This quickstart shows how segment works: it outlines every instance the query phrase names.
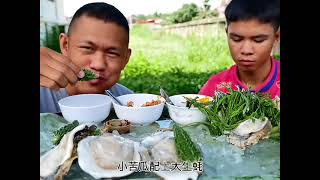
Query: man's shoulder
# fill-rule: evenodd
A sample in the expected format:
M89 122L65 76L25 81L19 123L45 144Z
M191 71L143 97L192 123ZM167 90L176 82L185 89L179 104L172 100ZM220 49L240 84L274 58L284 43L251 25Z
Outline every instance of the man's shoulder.
M68 96L68 95L65 89L59 89L58 91L54 91L48 88L44 87L40 87L40 112L43 113L55 113L60 112L60 109L58 105L58 101L63 98Z
M61 89L54 91L56 90L51 90L50 88L42 87L40 87L40 94L51 94L59 97L59 98L63 97L62 98L66 96L68 96L68 95L65 88L59 88Z
M233 78L236 68L234 64L233 66L228 69L218 73L211 76L205 84L200 90L199 93L204 95L213 96L214 96L214 92L218 89L220 89L226 85L232 85L232 83L234 78Z
M117 83L109 89L115 96L119 96L127 94L130 94L135 93L133 91L123 85L122 85L118 83Z
M232 79L233 78L233 74L236 73L233 71L236 71L236 65L234 65L228 69L218 73L211 76L208 81L212 81L216 82L217 80L217 82L222 81L228 81Z
M280 63L281 65L280 61L276 60L273 60L276 65L277 65L278 69L278 74L280 74Z

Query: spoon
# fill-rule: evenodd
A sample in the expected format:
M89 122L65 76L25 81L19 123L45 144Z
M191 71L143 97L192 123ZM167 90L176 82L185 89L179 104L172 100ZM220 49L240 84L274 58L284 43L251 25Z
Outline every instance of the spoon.
M160 94L164 99L165 97L166 102L167 102L172 105L174 105L174 103L172 102L167 94L164 89L160 88Z
M122 106L127 106L125 105L116 97L110 92L112 91L106 90L106 93L119 104Z

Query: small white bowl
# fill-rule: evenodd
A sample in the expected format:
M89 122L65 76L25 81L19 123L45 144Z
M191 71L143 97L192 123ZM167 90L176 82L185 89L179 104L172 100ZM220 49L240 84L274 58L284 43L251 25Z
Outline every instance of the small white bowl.
M170 100L175 104L173 105L166 103L166 104L168 108L169 115L172 120L181 125L185 125L197 122L202 122L206 120L206 116L199 109L195 107L191 107L191 108L186 107L186 100L184 97L192 98L192 99L196 97L202 98L207 97L212 101L212 97L196 94L178 94L180 95L169 96Z
M163 111L164 105L165 100L161 96L152 94L144 94L140 93L142 94L129 94L116 97L124 104L127 105L128 102L131 101L134 103L134 107L122 106L117 103L118 102L113 101L112 100L115 111L116 114L119 119L125 119L129 121L134 125L147 125L152 123L159 119ZM157 100L160 99L161 103L157 105L142 107L141 106L147 102L151 102L153 100Z
M109 96L100 94L82 94L80 95L76 95L67 97L62 99L58 101L63 117L69 122L73 122L74 120L78 120L79 123L98 123L106 119L108 116L110 112L111 106L111 99Z

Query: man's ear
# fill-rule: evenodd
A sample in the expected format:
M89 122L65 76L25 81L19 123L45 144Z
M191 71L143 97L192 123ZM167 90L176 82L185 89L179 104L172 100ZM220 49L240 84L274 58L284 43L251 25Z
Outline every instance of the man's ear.
M61 53L66 56L68 52L69 38L67 35L68 34L62 33L61 33L59 37L59 41Z
M226 22L225 27L225 31L227 35L228 32L228 24Z
M123 64L122 70L123 69L124 69L130 58L132 50L129 48L128 49L128 50L126 54L125 61Z
M275 47L279 46L280 38L280 27L275 34L274 36L275 38L273 45L273 47Z
M275 34L275 38L276 42L279 42L280 40L280 26Z

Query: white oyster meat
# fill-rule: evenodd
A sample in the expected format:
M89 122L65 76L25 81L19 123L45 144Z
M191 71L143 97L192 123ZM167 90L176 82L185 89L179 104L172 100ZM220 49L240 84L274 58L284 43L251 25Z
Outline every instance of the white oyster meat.
M266 117L263 119L249 119L239 124L239 126L231 132L226 132L227 141L243 150L245 150L248 146L253 145L259 142L259 140L263 139L268 138L271 132L272 126L270 121Z
M174 139L170 138L164 138L164 139L157 143L151 150L152 159L155 161L160 162L178 162L179 160L177 155L176 150Z
M165 180L196 180L199 175L197 171L184 171L181 169L176 168L173 170L167 167L167 168L164 167L166 163L170 168L170 164L178 163L183 164L179 161L176 150L173 131L166 131L162 132L158 132L144 139L141 143L143 147L146 147L144 152L140 151L140 152L144 158L142 160L155 162L153 163L156 164L159 162L159 171L152 171L156 174L161 177ZM145 155L150 153L150 156ZM145 157L149 157L146 160ZM148 151L148 153L145 152Z
M128 162L140 162L140 156L138 152L138 143L124 138L120 136L107 133L102 136L90 136L86 138L79 142L77 150L78 154L78 162L81 169L92 176L97 179L104 178L108 178L121 177L126 176L134 172L126 168L120 169L121 164L128 164Z

